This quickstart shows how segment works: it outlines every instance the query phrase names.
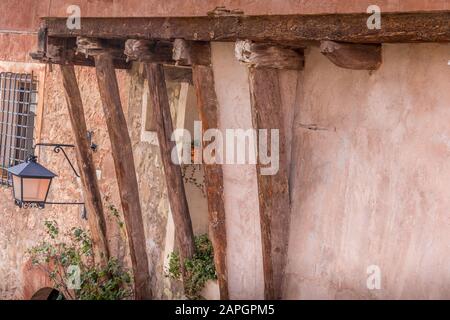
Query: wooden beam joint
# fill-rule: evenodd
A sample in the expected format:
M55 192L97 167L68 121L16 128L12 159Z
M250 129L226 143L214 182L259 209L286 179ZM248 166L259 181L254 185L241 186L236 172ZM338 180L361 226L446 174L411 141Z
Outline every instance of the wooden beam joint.
M95 66L94 55L94 50L85 48L81 45L79 50L77 43L77 38L71 38L49 37L45 28L41 28L38 37L38 51L30 53L32 59L45 63L63 65L73 65L93 67ZM117 49L113 59L114 67L118 69L131 69L131 64L127 62L123 55L119 54L119 50ZM110 47L114 48L114 46L120 46L120 42L116 41L113 47L111 44ZM96 43L99 44L100 40Z

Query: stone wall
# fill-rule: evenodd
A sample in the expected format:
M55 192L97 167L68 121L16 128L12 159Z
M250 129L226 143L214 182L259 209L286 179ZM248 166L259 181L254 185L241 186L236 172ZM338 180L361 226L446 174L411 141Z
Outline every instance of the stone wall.
M56 220L64 233L74 226L88 228L87 222L81 218L81 211L79 206L47 206L44 210L30 209L20 209L14 206L10 188L2 187L0 191L0 253L0 299L21 298L30 298L38 289L52 284L37 269L30 266L26 250L35 245L44 238L44 220ZM165 231L169 206L162 167L160 162L159 147L140 140L141 123L143 76L137 69L117 72L123 107L126 114L133 147L146 234L150 269L153 276L152 283L157 297L163 298L164 275L163 268ZM98 150L94 154L94 161L100 177L99 182L107 218L107 229L109 244L113 254L130 267L126 230L120 227L116 219L107 208L112 205L121 212L121 208L108 134L98 91L94 69L77 67L76 72L83 101L88 129L94 132L93 140L98 146ZM51 70L36 64L24 64L2 63L0 69L7 71L17 70L18 66L43 73L43 83L39 83L43 108L42 127L38 141L53 143L73 143L73 139L59 69L55 65ZM48 201L82 201L81 183L74 175L62 154L54 154L51 147L39 151L39 162L59 175L52 184ZM76 163L74 150L68 150L69 157Z

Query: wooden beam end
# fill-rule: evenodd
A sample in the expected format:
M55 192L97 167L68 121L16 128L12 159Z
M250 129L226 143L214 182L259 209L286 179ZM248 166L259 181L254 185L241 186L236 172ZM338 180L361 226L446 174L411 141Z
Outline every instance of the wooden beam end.
M285 46L269 43L258 43L248 40L237 40L235 46L235 55L238 60L246 64L250 67L261 68L285 69L300 70L304 68L304 55L302 49Z
M321 42L320 49L322 54L326 56L331 62L340 67L348 69L361 70L376 70L381 66L382 60L382 48L381 44L361 44L341 43L327 40Z

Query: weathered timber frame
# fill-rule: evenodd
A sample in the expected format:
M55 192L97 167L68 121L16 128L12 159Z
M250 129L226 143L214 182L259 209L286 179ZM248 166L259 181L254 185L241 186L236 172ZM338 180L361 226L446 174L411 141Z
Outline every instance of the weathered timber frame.
M128 132L127 125L120 98L119 89L114 64L115 57L122 55L124 51L96 39L78 38L77 43L77 50L87 56L94 57L98 85L109 136L111 141L111 149L126 228L128 235L128 241L135 285L134 289L135 299L152 299L150 284L150 278L143 221L140 204L139 192L132 148L130 137Z
M255 128L282 129L282 122L279 115L280 91L276 69L301 69L304 61L302 49L307 46L320 44L322 53L332 62L338 66L351 69L376 70L381 64L381 43L450 42L450 11L409 13L387 13L382 15L382 29L373 31L367 28L368 14L258 16L246 16L238 14L221 16L145 18L82 18L81 29L67 30L65 18L44 18L38 37L39 50L32 54L33 58L49 64L60 64L67 73L73 65L97 67L99 83L106 114L116 112L115 120L124 125L118 93L117 81L113 75L114 68L128 69L132 66L128 60L136 59L145 63L154 102L158 107L160 124L159 140L164 142L161 150L166 157L170 143L166 141L171 129L168 122L164 80L189 82L195 86L200 114L205 130L218 126L218 109L214 86L214 77L210 60L209 41L245 41L240 48L242 55L239 60L248 64L250 89L254 124ZM289 212L288 186L282 133L280 137L281 157L280 173L274 177L258 175L265 288L265 297L271 299L280 298L283 268L285 263L286 235L281 233L285 216L277 216L278 211ZM223 200L223 176L221 165L205 165L205 171L211 236L215 252L215 263L218 274L221 298L228 299L225 215ZM181 249L185 258L193 253L191 237L184 192L180 186L179 176L168 163L164 169L169 172L168 182L178 191L171 196L171 203L180 204L176 226L182 233ZM114 128L109 127L116 164L126 156L117 149L121 143ZM122 181L121 186L122 199L127 207L131 200L128 193L135 191L136 183ZM147 259L138 243L140 269L142 272ZM127 223L132 226L128 233L134 234L137 220L131 221L129 215ZM138 227L136 242L143 241L142 230ZM150 292L143 290L136 295L141 298L150 296ZM108 49L108 55L100 54L96 49ZM92 174L86 174L87 180L93 182ZM139 278L139 283L146 283L147 279ZM116 167L117 174L122 176L121 169ZM83 148L83 142L79 141L79 149ZM127 153L131 154L126 141ZM89 160L83 153L81 158ZM128 137L126 130L121 133Z
M150 96L153 103L153 109L155 116L155 126L158 138L163 166L165 174L169 200L176 231L176 238L179 249L182 269L184 269L184 261L190 258L194 255L195 249L193 229L182 176L181 167L172 162L172 151L175 147L175 143L171 139L173 131L173 125L167 92L163 63L169 64L173 64L172 53L172 43L168 42L157 42L145 40L135 40L131 39L126 41L125 46L125 53L128 59L133 60L137 60L144 63Z
M211 64L209 42L189 43L181 39L177 39L167 52L164 42L159 46L152 42L144 40L128 40L125 45L127 56L131 59L135 59L144 63L146 67L149 89L157 119L157 130L162 158L169 192L169 198L175 223L177 240L182 259L191 257L193 253L193 232L180 168L171 162L170 155L175 145L170 139L173 129L165 85L167 78L164 74L162 63L186 66L192 66L192 79L196 92L200 116L204 124L203 131L217 127L218 115L218 109ZM221 299L228 299L228 283L226 263L226 245L225 212L223 198L223 182L222 169L220 165L205 165L205 178L208 206L210 231L215 254L215 264L217 272Z

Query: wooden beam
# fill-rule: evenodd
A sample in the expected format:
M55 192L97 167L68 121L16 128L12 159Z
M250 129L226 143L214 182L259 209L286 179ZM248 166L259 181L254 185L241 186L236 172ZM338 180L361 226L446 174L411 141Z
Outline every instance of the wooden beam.
M126 121L121 104L118 85L113 63L113 56L106 51L94 55L99 89L111 144L112 155L114 162L116 175L128 238L135 285L135 299L151 299L150 277L146 247L146 241L140 203L138 186L131 142Z
M229 300L227 262L227 240L225 218L226 220L224 200L223 173L221 164L204 164L205 182L208 207L210 235L214 250L214 259L220 292L220 298L223 300ZM199 110L203 133L210 129L216 129L219 127L218 120L218 103L215 90L213 69L211 65L201 65L193 64L193 77L197 98L197 106ZM211 57L210 44L202 48L206 51L200 54L204 57ZM189 60L197 61L200 60L192 56L192 52L188 52ZM209 142L203 141L205 148Z
M146 73L148 81L149 90L149 94L153 102L156 129L159 141L161 156L165 174L170 204L176 230L176 237L180 252L181 261L192 257L195 251L193 230L187 201L185 193L184 185L180 166L172 162L172 150L176 148L175 144L171 139L173 131L173 126L165 81L163 65L154 63L145 63Z
M193 84L193 80L192 69L190 68L181 67L169 66L165 65L164 68L164 72L166 80L166 81L179 82L183 82L188 83L192 85Z
M316 15L277 15L255 16L217 16L195 17L164 17L142 18L81 18L81 29L68 29L66 25L66 18L44 18L44 22L50 36L66 37L71 36L85 36L105 38L134 39L161 39L170 40L178 38L196 41L235 41L239 39L247 39L255 41L284 43L288 41L297 42L318 41L327 40L358 43L405 42L450 42L450 11L398 13L388 13L382 14L382 25L380 30L367 28L367 21L370 15L365 13L351 14Z
M257 173L263 257L263 263L266 299L281 299L281 289L287 258L288 236L290 212L289 186L287 166L287 158L281 106L282 102L280 89L278 69L301 69L303 65L303 55L292 49L282 46L278 47L274 45L254 44L250 41L236 41L236 59L246 63L249 68L249 78L251 102L254 128L259 130L264 129L268 131L268 138L273 129L278 130L279 138L279 145L276 150L272 150L272 142L267 141L267 152L273 157L274 153L279 153L279 171L271 175L263 175L261 162L257 163ZM262 152L259 149L261 136L258 134L258 152Z
M73 65L80 66L95 67L95 62L93 57L78 52L77 47L77 38L65 38L47 37L46 28L41 28L38 36L39 42L39 46L38 51L29 53L34 60L37 60L43 63L47 63L63 65ZM114 58L114 67L117 69L131 69L131 64L127 62L125 57L118 56Z
M166 41L158 41L140 40L130 39L125 42L125 54L128 60L136 60L142 62L154 63L167 64L174 64L174 60L172 59L173 43Z
M279 152L279 171L273 175L263 175L261 162L257 164L257 174L263 255L263 263L266 299L281 299L282 284L287 258L288 237L290 210L289 187L287 169L287 159L281 107L282 103L277 70L269 68L249 68L249 77L253 119L254 127L258 129L268 129L268 137L272 129L279 130L279 150L272 150L271 143L267 142L267 152L273 156L275 152ZM262 137L258 134L258 140Z
M199 65L210 65L211 61L209 43L200 41L187 41L183 39L175 39L173 45L173 60L176 61L176 65L186 66Z
M380 44L361 44L339 43L331 41L322 41L320 46L321 52L324 55L333 63L338 66L344 68L358 70L375 70L379 68L382 62L382 48Z
M242 62L247 63L250 67L254 67L258 68L262 67L280 69L288 69L299 70L304 68L304 57L302 49L295 49L288 47L271 44L261 43L255 43L249 40L237 40L235 47L235 54L237 59Z
M75 141L77 161L81 179L85 204L88 214L88 220L92 241L95 262L104 267L106 266L109 258L109 251L106 230L106 225L101 196L89 142L87 138L87 129L82 101L75 73L73 66L60 66L70 120Z
M190 66L193 64L202 65L206 65L210 63L210 56L203 56L203 47L208 44L204 42L189 42L182 39L175 39L173 43L168 41L155 41L130 39L125 42L125 54L129 60L151 63L155 63L167 65L186 66ZM194 59L192 62L191 57Z

